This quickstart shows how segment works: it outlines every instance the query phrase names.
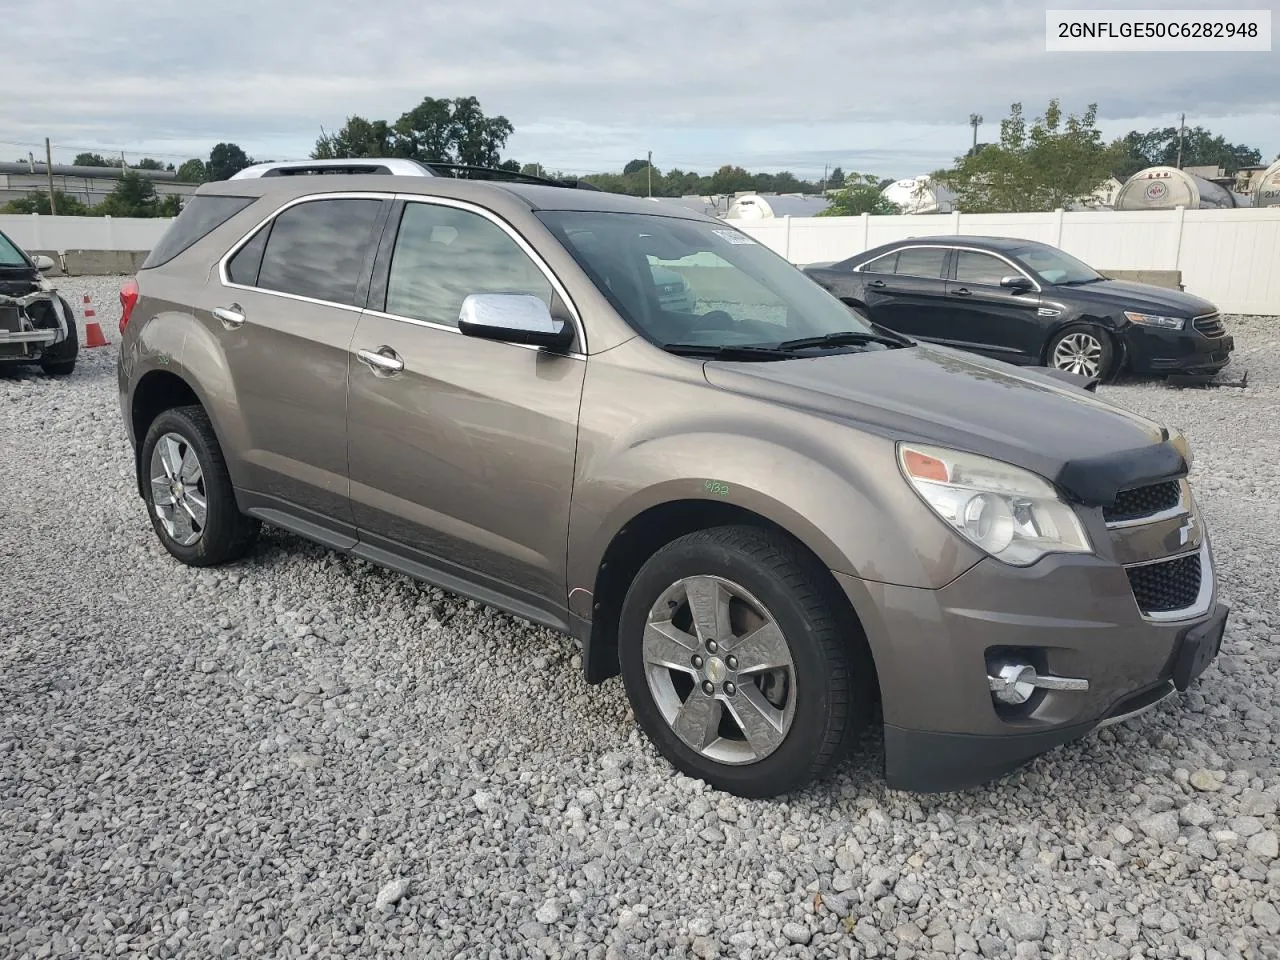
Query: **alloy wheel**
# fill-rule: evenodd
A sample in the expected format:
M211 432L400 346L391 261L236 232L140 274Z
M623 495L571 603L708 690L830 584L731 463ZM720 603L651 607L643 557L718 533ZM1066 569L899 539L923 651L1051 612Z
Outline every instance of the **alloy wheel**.
M1103 345L1096 337L1088 333L1076 332L1063 337L1055 346L1051 364L1058 369L1091 377L1097 376L1101 368Z
M167 535L177 544L184 547L193 545L202 537L206 527L208 508L203 468L193 446L180 434L170 432L162 435L156 444L151 455L150 470L153 509Z
M719 576L697 576L681 579L666 589L650 609L643 635L642 654L649 691L663 718L685 745L714 762L736 765L754 763L772 754L784 741L794 719L797 696L795 666L785 636L769 611L741 585Z

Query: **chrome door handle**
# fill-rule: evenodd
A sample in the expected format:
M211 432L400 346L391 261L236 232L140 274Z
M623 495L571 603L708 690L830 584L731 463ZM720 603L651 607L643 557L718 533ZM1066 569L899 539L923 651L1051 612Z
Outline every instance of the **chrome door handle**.
M971 291L966 288L962 287L955 291L956 295L967 296L971 295Z
M876 288L881 288L886 286L885 281L876 280L869 283L868 286Z
M367 365L376 375L389 376L402 372L404 368L404 362L390 347L382 346L377 351L362 349L357 352L358 359Z
M215 317L220 320L224 327L229 330L235 329L244 324L246 317L240 305L234 303L228 308L215 308L211 311Z

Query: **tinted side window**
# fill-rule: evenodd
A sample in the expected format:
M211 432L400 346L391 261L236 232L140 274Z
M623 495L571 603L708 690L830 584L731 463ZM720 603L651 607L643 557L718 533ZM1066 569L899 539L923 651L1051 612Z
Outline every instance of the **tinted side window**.
M891 253L881 257L865 265L861 268L863 272L886 274L894 274L896 271L896 265L898 257L898 251Z
M456 327L462 302L469 294L492 293L531 294L552 305L553 285L513 238L490 220L473 212L435 204L412 202L405 206L388 275L386 313Z
M172 259L254 202L253 197L219 196L207 196L195 195L187 200L180 213L144 261L141 270L162 265Z
M262 259L257 287L347 305L355 305L355 291L369 250L382 200L344 198L303 202L282 212L273 222Z
M1017 273L1014 269L999 258L983 253L968 251L957 251L956 282L997 286L1003 277Z
M898 275L926 278L941 278L947 250L934 247L932 248L907 248L899 251L896 271Z
M228 274L231 282L256 287L268 237L271 230L271 224L266 224L231 258L228 264Z

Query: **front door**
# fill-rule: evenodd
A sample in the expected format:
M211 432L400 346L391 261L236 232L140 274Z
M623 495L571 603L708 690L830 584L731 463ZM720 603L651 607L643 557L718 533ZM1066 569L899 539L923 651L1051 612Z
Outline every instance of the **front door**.
M1037 362L1043 338L1039 317L1040 297L1038 290L1001 287L1003 277L1023 275L1003 258L979 251L956 250L952 279L948 283L947 307L953 345L1015 363Z
M436 200L406 202L392 251L386 275L385 306L362 314L351 346L348 430L352 504L361 539L368 546L408 556L434 570L438 583L452 576L493 589L513 605L563 618L568 520L585 358L468 337L457 331L457 319L463 299L471 293L523 293L544 298L556 315L573 322L544 265L535 262L511 229L478 209ZM403 368L389 369L361 357L362 352L395 359Z
M244 489L291 513L304 512L329 525L351 526L345 435L347 356L364 298L365 274L379 223L391 201L367 197L341 197L308 201L288 207L241 246L228 263L228 283L211 282L212 301L205 321L219 341L234 387L235 406L240 415L229 444L240 468L239 483Z

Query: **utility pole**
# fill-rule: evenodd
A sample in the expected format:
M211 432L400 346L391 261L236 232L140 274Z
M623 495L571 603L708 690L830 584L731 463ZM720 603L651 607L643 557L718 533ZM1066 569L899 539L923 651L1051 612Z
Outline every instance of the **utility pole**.
M973 136L972 140L973 150L976 151L979 126L983 123L983 117L975 113L970 113L969 122L973 130Z
M56 216L56 203L54 191L54 181L52 171L51 146L49 138L45 137L46 155L46 167L49 192L49 198L50 212L51 216Z
M1177 152L1177 160L1176 165L1178 169L1182 169L1182 161L1183 145L1185 129L1185 113L1182 113L1180 119Z
M648 197L652 198L652 151L650 150L647 155L648 161L647 173L648 177Z
M821 184L821 195L824 196L826 195L829 170L829 164L824 164L824 172Z

